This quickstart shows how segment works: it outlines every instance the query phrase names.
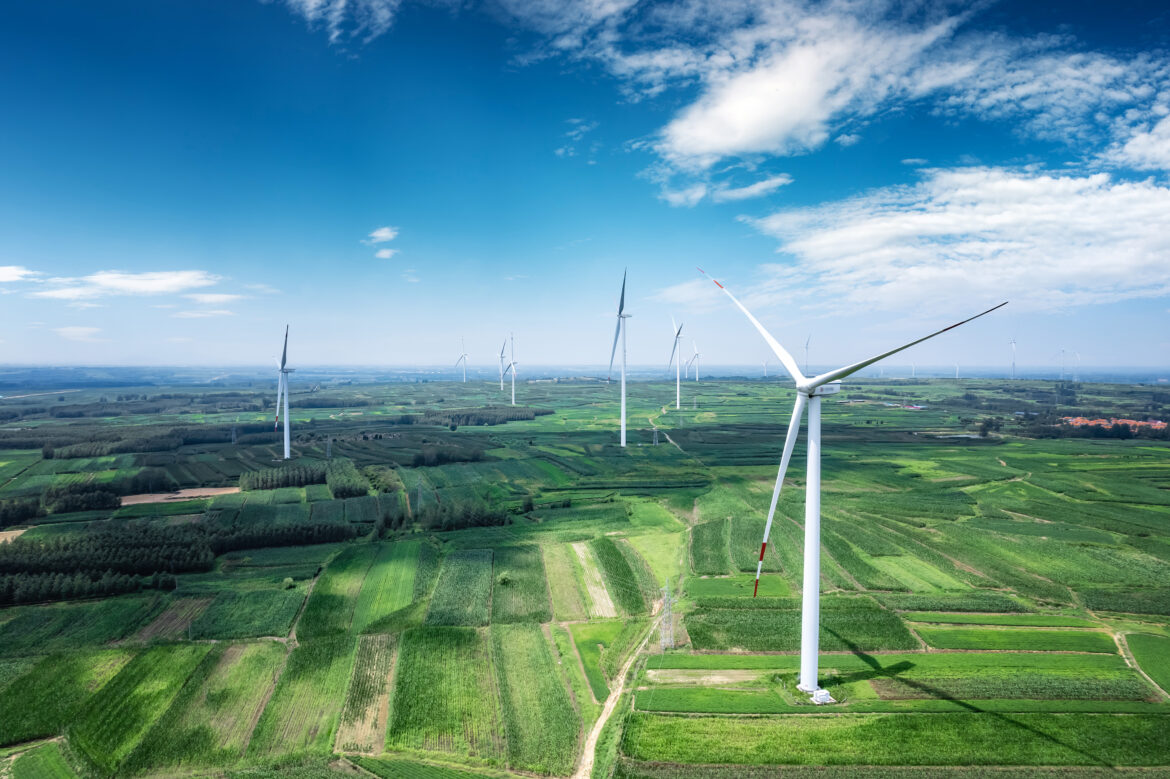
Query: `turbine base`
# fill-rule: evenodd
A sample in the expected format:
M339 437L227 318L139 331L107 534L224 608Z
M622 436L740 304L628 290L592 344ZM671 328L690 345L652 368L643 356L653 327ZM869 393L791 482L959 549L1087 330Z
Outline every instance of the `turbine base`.
M810 699L813 704L822 705L836 703L836 700L832 698L828 690L823 689L819 689L813 691Z

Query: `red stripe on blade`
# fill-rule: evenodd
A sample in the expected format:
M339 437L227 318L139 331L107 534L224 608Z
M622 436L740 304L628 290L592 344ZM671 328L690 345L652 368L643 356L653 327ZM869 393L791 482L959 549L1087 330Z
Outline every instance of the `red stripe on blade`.
M761 561L763 560L766 547L766 542L762 542L761 550L759 560Z
M757 596L758 594L758 590L759 578L757 577L755 581L755 585L753 593L753 598Z

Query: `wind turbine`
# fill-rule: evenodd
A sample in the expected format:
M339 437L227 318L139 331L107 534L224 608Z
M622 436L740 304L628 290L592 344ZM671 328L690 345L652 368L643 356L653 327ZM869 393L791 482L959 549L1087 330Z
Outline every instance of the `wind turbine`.
M514 334L511 335L511 357L509 362L504 370L502 376L511 373L511 405L515 407L515 380L517 371L514 356Z
M461 354L455 364L455 367L459 367L460 363L462 363L463 369L463 383L467 383L467 374L466 370L467 364L467 359L468 355L465 350L465 341L461 336Z
M767 378L768 374L767 370L768 368L768 363L766 360L762 362L763 368L763 372L764 378Z
M1011 346L1012 352L1011 375L1012 380L1015 380L1016 376L1016 341L1013 335L1009 342Z
M796 383L797 395L787 432L780 464L768 513L756 576L755 594L758 588L764 554L786 471L797 439L801 420L806 407L808 411L808 440L805 506L802 604L801 660L798 689L812 694L814 703L833 702L828 692L820 689L818 679L820 566L820 499L821 397L840 391L840 380L876 362L1004 306L1005 302L974 316L876 356L812 377L802 376L793 357L721 283L711 279L747 317L767 343Z
M621 337L623 353L621 367L620 447L626 447L626 335L625 319L631 316L624 313L624 302L627 272L624 270L622 285L617 314L617 323L611 357L609 372L611 376L619 336Z
M699 371L701 354L697 348L697 345L694 341L692 342L694 353L692 357L687 363L688 371L690 366L693 362L695 366L695 374L694 381L699 381Z
M281 399L283 395L284 409L283 459L287 460L291 458L289 415L288 380L288 374L296 370L287 368L287 348L289 329L287 324L283 350L278 369L278 391L274 429L274 433L279 426Z
M676 367L676 410L681 409L681 380L680 376L681 368L681 352L679 348L679 343L681 339L681 333L683 325L675 323L672 316L672 323L673 343L671 356L668 362L668 369L671 362L674 362Z
M499 361L499 370L500 390L503 391L504 387L503 381L505 372L504 368L505 364L505 350L508 342L506 338L501 347L498 357Z
M809 361L808 354L809 356L809 345L811 341L811 335L810 333L806 340L805 347L805 374L809 373L808 365Z

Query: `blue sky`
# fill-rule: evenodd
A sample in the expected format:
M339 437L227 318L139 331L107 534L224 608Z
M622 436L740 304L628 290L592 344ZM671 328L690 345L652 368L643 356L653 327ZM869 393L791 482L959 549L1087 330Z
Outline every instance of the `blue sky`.
M630 360L666 364L673 314L711 363L759 363L766 345L694 266L723 279L794 352L810 337L813 364L852 362L1009 298L1003 312L917 349L899 363L1007 365L1014 335L1021 365L1055 364L1062 347L1093 366L1166 366L1170 359L1170 14L1162 3L925 3L732 0L659 4L621 0L442 2L363 0L44 2L8 8L0 42L0 363L167 364L266 364L287 320L292 328L291 360L303 364L439 364L455 361L464 335L473 364L491 365L502 337L514 330L520 365L607 363L621 272L629 267Z

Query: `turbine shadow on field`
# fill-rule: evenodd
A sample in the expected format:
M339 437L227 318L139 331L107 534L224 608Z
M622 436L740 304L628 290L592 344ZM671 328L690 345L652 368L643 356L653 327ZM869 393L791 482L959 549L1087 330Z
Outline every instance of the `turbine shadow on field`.
M877 657L866 653L855 643L830 628L822 628L827 632L841 640L853 654L872 668L872 672L861 672L840 678L845 681L867 679L880 677L884 678L895 679L901 684L927 694L934 698L948 701L971 712L987 715L1014 727L1027 731L1033 735L1065 749L1072 751L1103 767L1110 768L1114 766L1098 756L1063 741L1052 735L998 712L983 709L968 701L961 700L944 691L922 682L905 678L898 675L914 667L913 663L905 661L886 667L882 666Z

